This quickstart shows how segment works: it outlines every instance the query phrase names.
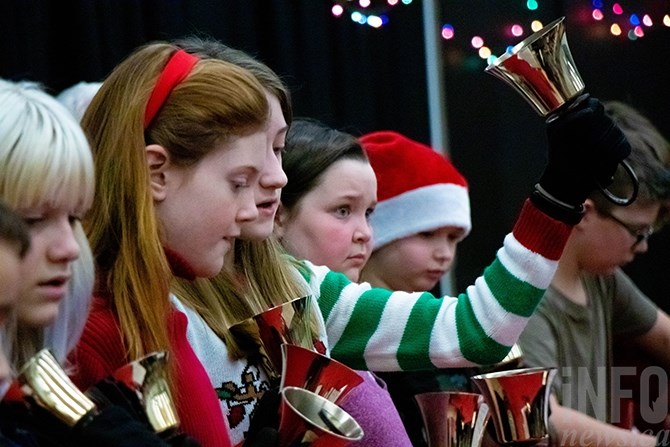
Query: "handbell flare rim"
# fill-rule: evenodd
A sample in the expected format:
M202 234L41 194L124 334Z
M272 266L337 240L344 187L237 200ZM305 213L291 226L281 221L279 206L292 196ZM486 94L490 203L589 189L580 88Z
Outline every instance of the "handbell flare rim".
M471 380L479 380L494 379L502 377L514 377L526 375L535 373L540 372L545 372L550 373L559 369L556 367L529 367L527 368L521 368L509 370L500 371L496 371L488 373L480 374L471 376Z
M355 442L362 440L365 436L365 432L363 428L357 420L353 416L343 409L337 404L314 392L304 388L293 386L288 386L280 391L282 398L294 414L307 423L313 425L331 437L340 441ZM355 435L350 435L338 433L334 431L329 427L325 426L309 417L299 408L295 404L290 397L294 393L305 394L311 398L316 400L323 404L324 407L329 407L337 409L339 413L345 415L349 420L353 422L356 433Z
M459 395L470 396L477 397L475 396L484 397L481 393L466 391L428 391L424 392L418 393L414 396L415 398L419 396L426 395Z
M244 318L233 323L228 326L229 330L233 328L243 326L241 325L247 324L256 320L263 315L267 314L282 308L286 308L290 305L294 304L300 301L304 301L306 302L312 297L309 295L304 295L299 297L293 298L288 301L268 308L258 312L251 316Z
M496 57L484 70L486 72L496 69L508 59L517 54L522 50L543 37L552 32L558 27L562 25L566 17L562 16L554 20L547 25L527 37L520 42L513 46L511 50L504 53L500 56Z
M96 404L71 381L49 348L44 348L29 359L20 369L17 375L18 382L25 397L31 398L38 406L42 407L68 426L73 427L86 417L97 410Z
M352 390L360 385L364 382L364 378L357 373L354 369L331 357L320 353L315 350L298 345L289 343L283 343L279 346L282 353L282 368L280 382L279 386L280 390L284 388L293 386L307 389L320 395L337 404ZM323 367L339 370L340 373L348 373L347 389L339 389L340 392L333 400L322 393L328 388L325 388L321 391L311 389L304 384L286 383L286 380L289 375L287 371L288 366L289 355L291 351L298 352L311 356L315 360L320 359L328 365ZM324 385L321 381L317 385Z

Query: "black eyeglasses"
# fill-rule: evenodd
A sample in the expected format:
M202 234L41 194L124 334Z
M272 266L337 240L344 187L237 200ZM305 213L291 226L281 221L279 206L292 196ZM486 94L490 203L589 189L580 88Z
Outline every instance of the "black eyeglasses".
M598 214L603 216L612 220L627 230L630 235L634 237L635 241L632 247L634 247L646 240L652 235L654 231L654 227L652 225L642 228L636 228L614 216L611 213L600 210L597 210Z

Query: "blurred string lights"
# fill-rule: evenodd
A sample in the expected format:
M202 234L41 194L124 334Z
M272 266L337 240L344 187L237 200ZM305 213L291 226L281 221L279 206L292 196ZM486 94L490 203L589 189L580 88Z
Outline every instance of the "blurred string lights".
M608 26L610 36L628 39L632 41L642 38L648 30L660 27L670 28L670 2L655 0L647 2L654 5L645 9L644 2L627 0L612 1L600 0L589 0L590 19L588 23ZM331 10L335 17L348 17L357 24L378 28L389 24L389 12L393 7L412 4L413 0L335 0ZM545 25L534 17L521 22L503 24L499 34L507 44L501 45L506 51L510 51L514 45L533 32L540 30ZM500 44L489 45L483 34L475 34L466 38L469 45L481 59L491 63L496 57L491 48ZM458 28L454 23L448 22L441 26L441 38L446 41L456 41L458 37ZM539 13L540 6L537 0L518 0L518 4L523 8L525 16ZM500 36L495 37L496 42L500 42Z
M656 9L652 10L628 6L625 1L612 2L608 2L601 0L592 0L591 4L592 6L591 16L595 21L604 23L608 25L610 34L614 36L623 36L633 41L645 36L646 31L659 26L670 27L670 17L667 2L656 2ZM660 3L665 3L665 11L658 9Z
M346 12L352 21L358 24L370 26L374 28L379 28L389 23L388 10L392 7L399 5L410 5L414 0L385 0L381 1L365 0L336 0L331 10L332 14L336 17L344 17Z

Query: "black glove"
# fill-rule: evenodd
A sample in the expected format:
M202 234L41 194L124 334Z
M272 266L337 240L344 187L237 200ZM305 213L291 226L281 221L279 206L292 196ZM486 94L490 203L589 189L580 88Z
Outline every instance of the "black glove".
M279 409L281 401L281 395L277 387L266 391L260 400L252 416L250 427L245 440L244 447L276 447L279 443L278 429L279 421Z
M125 385L112 377L109 377L100 381L88 389L85 394L95 403L98 408L104 408L111 405L114 405L121 408L125 411L132 417L148 426L150 425L149 420L141 403L135 392L131 390Z
M562 113L548 123L547 132L549 149L548 163L531 198L537 207L552 217L570 224L576 224L581 218L584 201L593 190L599 186L606 187L611 183L617 167L631 152L630 144L620 129L609 116L605 114L604 108L598 99L588 96L576 106Z
M120 408L126 412L131 417L144 425L153 432L150 422L142 405L135 393L124 384L112 378L107 378L97 383L86 391L87 396L93 400L99 408L105 408L112 405ZM162 433L158 436L165 441L168 446L175 447L200 447L200 445L196 440L185 434L177 431L173 431L169 433Z
M169 444L164 441L148 426L132 417L123 409L115 405L110 405L91 417L81 422L73 428L71 435L72 439L72 445L83 445L99 447L169 447Z
M279 438L277 429L269 427L262 427L252 436L248 436L244 444L244 447L277 447L279 444Z
M200 447L200 443L193 438L183 433L179 433L168 438L167 439L168 444L172 447Z

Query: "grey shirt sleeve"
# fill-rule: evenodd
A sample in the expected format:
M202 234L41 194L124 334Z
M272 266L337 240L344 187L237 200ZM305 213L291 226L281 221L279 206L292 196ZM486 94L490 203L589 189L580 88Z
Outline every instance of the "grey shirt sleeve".
M622 270L618 269L613 275L614 285L614 293L613 320L612 329L615 334L620 335L622 334L634 336L642 334L650 330L656 322L657 316L657 307L632 281Z

